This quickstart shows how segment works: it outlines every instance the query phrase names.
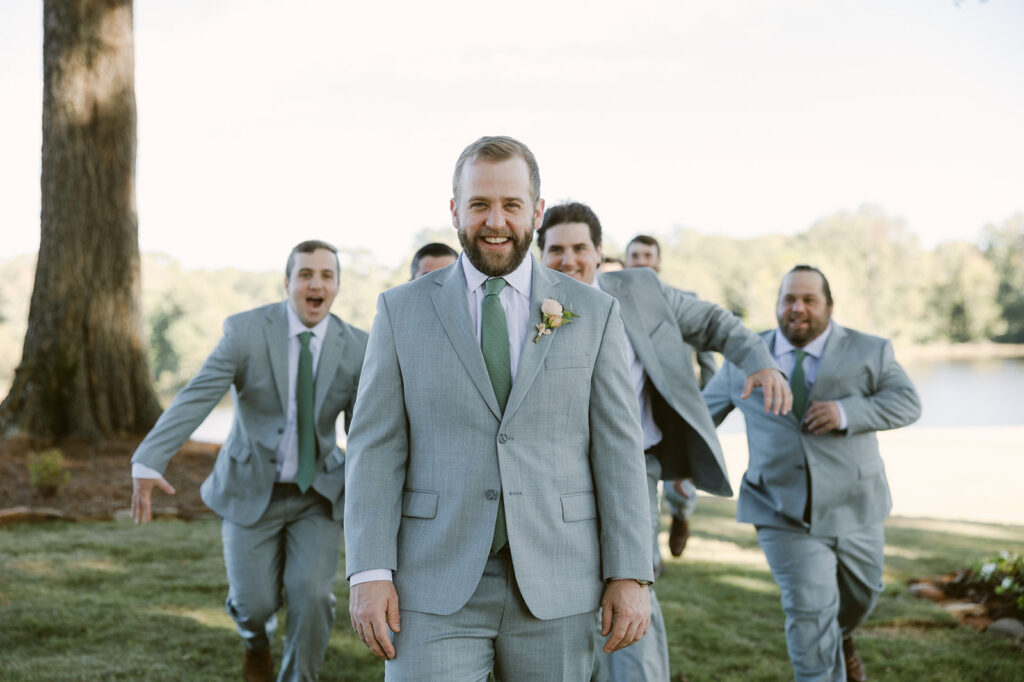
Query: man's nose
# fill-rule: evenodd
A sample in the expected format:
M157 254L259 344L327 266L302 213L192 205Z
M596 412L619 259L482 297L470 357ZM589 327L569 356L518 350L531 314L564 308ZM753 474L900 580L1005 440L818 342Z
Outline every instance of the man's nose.
M505 225L505 216L501 206L494 206L488 213L486 223L487 227L500 227Z

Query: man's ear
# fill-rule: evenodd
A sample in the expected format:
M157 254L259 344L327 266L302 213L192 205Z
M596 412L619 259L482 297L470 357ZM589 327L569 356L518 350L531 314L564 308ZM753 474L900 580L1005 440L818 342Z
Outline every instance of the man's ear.
M452 218L452 225L457 231L458 229L457 206L455 197L450 200L450 210Z
M537 204L534 207L534 222L533 229L535 230L539 228L542 223L545 209L545 201L543 198L538 200Z
M285 291L286 295L288 293L289 283L289 277L286 275L284 278L283 283L283 287Z

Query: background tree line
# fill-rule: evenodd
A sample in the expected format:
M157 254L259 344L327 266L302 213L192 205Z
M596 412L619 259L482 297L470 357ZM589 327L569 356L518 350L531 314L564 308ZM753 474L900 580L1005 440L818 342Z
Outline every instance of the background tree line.
M659 237L663 250L662 278L671 285L691 290L738 313L754 330L773 327L776 291L781 274L800 261L820 266L829 276L837 306L836 318L842 323L894 339L902 345L988 341L1024 343L1024 213L982 229L977 243L946 242L925 250L902 221L871 205L852 212L841 212L825 217L803 232L788 237L775 235L742 240L680 228ZM167 255L142 255L142 305L151 366L158 391L165 400L189 380L220 337L222 321L227 315L283 298L283 267L277 272L249 272L234 268L215 270L187 270ZM408 280L408 262L417 247L428 240L446 241L459 248L452 229L422 230L410 245L407 260L395 270L378 264L369 252L341 248L341 290L332 311L361 328L370 329L378 292ZM0 263L0 382L9 385L22 348L36 258L24 256ZM605 255L619 255L624 245L605 243Z

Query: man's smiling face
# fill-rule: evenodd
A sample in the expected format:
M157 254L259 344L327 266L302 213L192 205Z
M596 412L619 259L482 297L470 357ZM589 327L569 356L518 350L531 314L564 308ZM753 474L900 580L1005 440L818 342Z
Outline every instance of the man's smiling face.
M285 284L290 304L302 323L307 327L312 328L326 317L339 289L336 255L327 249L317 249L310 253L296 253L290 276L286 278Z
M541 255L541 263L549 268L559 271L587 284L593 283L602 258L601 249L593 244L590 227L586 223L576 222L572 223L563 223L546 228L543 234L544 248Z
M480 160L467 163L462 169L458 195L451 200L452 221L467 257L480 272L492 277L508 274L517 268L529 250L535 229L540 222L544 206L543 200L532 201L528 166L521 158L517 157L498 162Z

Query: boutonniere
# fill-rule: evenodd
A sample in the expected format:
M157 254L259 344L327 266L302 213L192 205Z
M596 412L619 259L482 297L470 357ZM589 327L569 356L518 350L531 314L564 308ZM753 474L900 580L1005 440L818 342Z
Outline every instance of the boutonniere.
M536 325L537 333L533 340L535 344L542 336L551 334L552 330L570 323L572 319L580 316L573 311L565 308L556 299L544 299L541 305L542 323Z

